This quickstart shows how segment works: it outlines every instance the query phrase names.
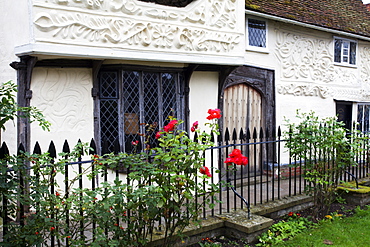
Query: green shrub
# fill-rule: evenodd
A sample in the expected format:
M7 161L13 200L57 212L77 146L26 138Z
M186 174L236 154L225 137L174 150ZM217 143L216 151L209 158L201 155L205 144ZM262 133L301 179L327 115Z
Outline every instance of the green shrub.
M319 118L313 112L307 113L301 113L297 110L297 118L301 121L298 123L291 123L287 120L288 131L285 133L288 140L285 146L289 149L292 160L302 160L304 164L302 168L304 172L303 175L308 182L305 189L306 193L313 196L315 205L315 214L328 210L329 206L335 201L336 195L336 188L340 182L340 178L346 168L358 165L355 161L356 155L364 148L368 139L355 130L347 130L342 122L338 122L335 117ZM291 166L300 166L299 162Z
M286 220L283 220L273 225L265 232L259 237L259 243L255 246L273 246L279 243L292 238L298 234L311 227L315 226L316 224L306 218L302 217L297 213L290 212L288 215Z
M31 246L39 244L49 245L50 239L54 238L58 246L93 246L144 246L158 234L164 235L164 246L169 246L174 239L182 238L183 229L192 222L197 222L199 211L205 207L213 208L211 199L219 188L209 180L215 173L204 165L204 151L212 145L211 136L199 130L197 122L193 124L192 131L198 132L198 141L193 141L184 130L177 129L183 122L171 118L169 124L156 134L159 146L150 148L140 153L131 153L109 154L102 157L94 155L91 164L81 167L81 171L72 177L65 178L68 183L67 191L57 181L57 177L65 175L65 165L81 157L83 150L88 153L89 149L84 145L78 145L71 154L60 154L68 158L52 161L49 154L36 155L22 154L1 160L0 189L4 199L8 199L8 211L15 218L23 207L29 207L32 212L21 219L21 225L10 224L4 239L8 246ZM102 182L95 188L78 186L80 179L85 178L103 180L108 173L122 168L130 171L123 182L118 176L112 181ZM213 133L218 134L217 120L220 116L219 111L211 110L210 115L206 118L212 121L207 124ZM30 173L24 161L32 162L32 169ZM19 185L21 176L24 181L20 184L28 184L30 189ZM154 133L145 133L147 139L152 137ZM154 130L153 126L147 125L150 131ZM55 191L51 191L51 185L55 185ZM138 145L135 141L131 145Z

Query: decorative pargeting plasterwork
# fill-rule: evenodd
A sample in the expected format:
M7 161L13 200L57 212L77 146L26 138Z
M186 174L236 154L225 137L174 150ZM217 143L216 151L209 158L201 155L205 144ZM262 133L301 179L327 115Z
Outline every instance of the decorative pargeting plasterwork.
M360 76L363 83L368 85L369 87L370 85L370 47L361 47L363 48L359 49L361 61L361 65Z
M170 21L178 21L186 23L193 23L204 26L213 27L219 29L223 28L232 29L236 28L236 4L237 0L198 0L193 2L191 7L182 8L166 7L159 5L145 3L134 0L34 0L34 6L45 7L48 5L53 6L54 9L66 9L73 7L84 12L88 10L94 10L94 12L100 12L106 15L125 17L129 16L159 19Z
M361 89L348 89L338 88L337 90L336 88L334 95L332 96L336 99L351 101L366 101L370 100L370 97L367 95L365 95L363 90Z
M332 82L334 78L334 73L333 56L330 51L330 42L323 40L290 33L279 30L276 31L277 37L275 54L281 62L282 68L282 72L281 74L284 79L305 80L305 81Z
M343 67L337 66L335 69L333 84L345 86L349 86L350 85L355 87L359 87L361 86L361 82L359 78L356 75L357 69L353 68Z
M35 16L34 23L36 28L39 32L35 32L36 40L54 42L58 40L63 43L123 48L135 48L172 50L212 52L216 53L233 51L236 45L240 43L242 34L235 31L237 18L236 13L237 0L199 0L184 8L165 7L132 0L37 0L34 3Z
M332 96L333 92L327 87L315 85L305 85L291 84L289 85L283 85L279 86L277 90L279 94L287 95L302 96L308 96L319 97L324 99Z
M32 86L33 96L31 104L38 107L42 111L44 115L48 116L47 120L52 123L51 132L61 132L72 133L72 135L79 135L92 128L91 120L92 106L92 100L90 94L92 85L91 70L85 69L54 69L36 68L34 71L32 81ZM88 134L91 135L90 131Z

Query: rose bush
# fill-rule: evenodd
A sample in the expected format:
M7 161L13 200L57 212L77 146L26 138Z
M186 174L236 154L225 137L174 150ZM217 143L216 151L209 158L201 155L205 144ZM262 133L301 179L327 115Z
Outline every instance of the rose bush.
M141 246L146 245L156 235L162 235L164 239L163 246L169 246L173 240L183 237L182 232L191 222L197 222L200 210L206 203L211 209L214 205L210 202L218 202L217 198L211 199L218 190L218 185L212 184L209 179L216 171L204 165L204 151L213 145L211 141L212 134L218 134L217 120L221 115L220 110L210 110L206 125L211 129L211 135L200 131L198 121L190 129L198 134L197 141L192 140L186 131L177 128L184 122L171 118L169 123L156 133L151 126L147 128L154 133L146 133L142 135L146 141L155 133L157 140L157 146L147 148L144 152L127 154L128 153L110 154L102 156L94 155L90 165L80 166L81 170L72 178L66 171L66 165L81 158L82 150L88 153L89 149L84 145L79 145L70 153L61 155L64 159L50 161L51 159L48 153L40 155L23 154L2 159L2 168L0 188L3 194L3 200L7 199L8 211L15 218L24 207L30 208L31 212L23 217L20 225L12 224L8 225L8 233L4 237L6 243L12 246L45 244L49 246L51 241L60 246ZM85 177L101 182L94 187L85 185L78 186ZM24 165L24 161L33 161L30 173ZM123 169L128 171L125 179L117 172ZM58 177L67 182L65 187L57 183ZM106 178L112 173L117 175L111 182ZM26 182L29 186L29 191L18 185ZM134 147L141 145L139 140L135 140L131 143Z

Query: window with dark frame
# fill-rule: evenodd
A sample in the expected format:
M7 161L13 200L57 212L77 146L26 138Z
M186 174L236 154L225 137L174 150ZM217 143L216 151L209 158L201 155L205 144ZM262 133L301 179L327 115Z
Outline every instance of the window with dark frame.
M358 121L359 125L358 128L363 132L369 132L370 130L370 104L358 104L357 123Z
M101 147L106 152L114 152L114 147L118 142L122 152L132 152L134 148L138 151L145 149L147 145L156 146L155 134L158 130L168 123L170 115L183 120L183 83L184 81L182 72L159 72L140 70L109 70L101 71L99 78L100 82L99 87L100 95L99 99L100 107L100 131ZM143 133L148 134L147 129L152 129L149 135L144 136ZM138 141L137 145L134 144Z
M249 19L248 17L248 45L257 47L266 48L266 22L264 21L253 19Z
M356 50L357 44L355 41L344 39L339 38L335 38L334 41L334 62L346 65L356 65Z

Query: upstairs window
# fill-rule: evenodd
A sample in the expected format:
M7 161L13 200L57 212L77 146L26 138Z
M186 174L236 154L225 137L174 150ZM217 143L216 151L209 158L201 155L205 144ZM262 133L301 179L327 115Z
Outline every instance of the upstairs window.
M248 45L252 47L265 48L266 48L266 41L267 25L265 21L253 19L248 18Z
M356 52L357 42L350 40L338 38L334 38L334 62L337 63L345 65L356 65Z
M184 108L183 101L183 77L182 72L167 70L160 72L157 70L123 70L100 71L99 80L99 91L100 119L99 123L100 145L102 152L114 152L115 147L118 143L120 147L119 151L130 153L134 149L133 142L137 151L145 150L147 144L152 147L156 145L155 133L169 122L168 117L172 116L182 120ZM155 126L150 136L143 136L148 125Z

